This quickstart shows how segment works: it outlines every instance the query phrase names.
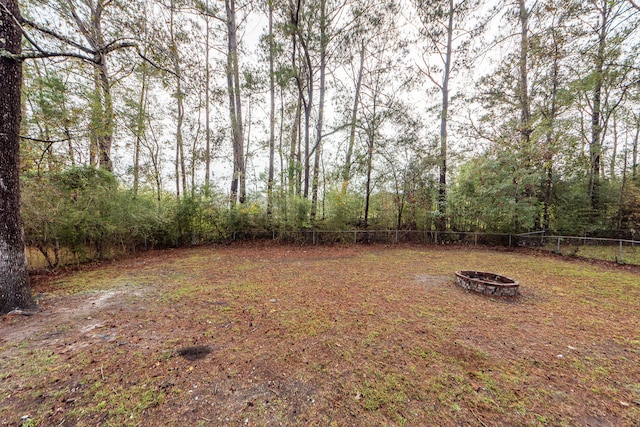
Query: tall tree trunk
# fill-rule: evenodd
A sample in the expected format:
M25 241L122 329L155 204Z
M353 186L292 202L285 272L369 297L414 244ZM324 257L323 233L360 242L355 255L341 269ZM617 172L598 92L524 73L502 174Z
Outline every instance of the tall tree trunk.
M402 196L401 197L398 193L396 196L398 200L397 214L396 223L396 230L400 230L402 226L402 221L404 206L404 201L405 197L404 192Z
M518 0L521 30L519 60L519 86L518 91L520 107L520 145L525 170L530 169L532 157L530 139L532 131L530 127L530 107L528 81L529 27L529 20L530 12L526 8L525 0ZM513 176L514 200L514 209L513 222L515 231L519 231L520 227L520 221L518 207L521 197L519 189L520 184L519 179L519 173L516 169Z
M111 158L111 152L114 128L114 119L113 102L111 92L111 84L109 78L105 54L100 54L100 62L98 67L99 73L99 78L100 90L102 94L101 98L103 103L102 108L102 126L98 131L98 142L99 162L100 168L109 171L113 171L113 166Z
M310 143L310 130L311 124L310 124L313 101L313 70L308 53L305 47L305 56L308 60L305 67L307 70L307 95L306 102L304 102L304 178L303 197L308 199L310 184L310 160L311 156Z
M622 175L620 193L618 207L618 216L617 229L621 230L622 226L623 216L623 209L625 188L626 186L627 174L628 152L626 138L625 140L624 155L624 159Z
M97 167L99 163L98 157L99 149L99 142L98 144L99 133L98 129L102 127L102 111L100 107L102 104L98 70L94 66L93 75L93 84L94 82L93 98L90 109L91 111L90 115L91 119L89 134L89 165L93 167Z
M95 5L88 3L91 9L91 38L94 46L99 46L96 50L95 61L98 72L99 79L98 81L101 94L100 98L102 102L101 107L102 118L101 122L102 126L98 130L98 136L97 140L98 144L99 164L100 168L109 171L113 171L113 165L111 159L111 152L114 128L114 119L113 102L111 92L111 84L109 76L106 53L103 50L106 46L103 35L102 28L102 15L104 8L108 3L98 0Z
M368 146L367 157L367 170L365 186L365 200L364 223L364 227L367 228L369 224L368 224L371 189L371 179L373 163L373 156L377 123L377 94L373 96L372 116L370 126L367 133L368 140L367 142Z
M278 150L280 169L279 176L280 174L280 187L279 196L280 200L284 200L285 192L285 176L284 153L284 148L283 144L284 134L284 95L283 97L284 91L282 87L280 87L279 121L278 144Z
M70 128L69 130L68 122L65 121L64 128L65 137L67 138L67 151L69 159L71 166L76 166L75 157L73 143Z
M237 44L237 34L235 0L225 0L225 5L227 21L228 50L227 61L227 79L230 107L230 116L233 138L233 175L231 185L231 203L244 203L246 190L245 189L246 183L244 153L244 140L241 101Z
M601 144L602 126L601 110L602 106L603 77L606 47L607 28L607 24L609 13L609 2L605 0L602 4L600 11L600 27L598 37L598 48L597 55L595 59L594 80L591 121L591 138L589 150L590 154L590 162L589 185L588 192L591 202L591 206L594 211L600 208L600 188L601 158L602 148Z
M296 103L294 120L291 131L291 143L288 164L288 174L289 196L299 195L300 189L300 181L298 177L298 173L300 166L299 148L299 141L300 137L299 133L302 110L302 103L299 97Z
M177 41L175 37L174 17L175 13L175 2L172 0L170 14L171 59L173 64L173 70L176 80L176 89L175 93L176 105L176 148L175 171L176 177L175 181L176 185L176 195L179 199L181 193L180 188L180 184L182 180L182 192L186 194L187 187L186 182L186 168L184 154L184 145L182 128L184 119L184 94L182 88L182 72Z
M520 74L519 91L521 114L520 123L521 141L526 154L525 161L528 164L531 160L531 153L530 140L532 131L531 126L531 119L529 93L528 80L528 65L529 43L528 35L529 31L529 18L530 12L526 10L525 0L519 0L519 13L521 28L520 48L519 69Z
M111 93L111 84L109 76L106 54L104 50L106 46L102 31L102 16L105 4L100 0L95 3L91 2L85 4L90 10L90 22L84 22L76 12L75 6L71 5L72 15L84 37L95 51L94 60L94 80L96 97L93 114L95 120L93 132L94 136L90 149L90 164L96 164L102 169L113 171L113 165L110 157L114 130L114 120L113 103Z
M268 18L269 56L269 80L270 102L269 131L269 158L267 192L267 214L270 219L272 215L273 203L274 168L275 156L275 83L274 58L275 52L273 26L273 0L268 0L269 14Z
M53 160L51 150L51 144L46 141L50 141L50 135L49 120L39 120L35 123L38 129L38 136L43 142L43 153L47 153L47 162L48 170L52 170L53 166ZM34 63L34 68L38 81L36 84L37 90L36 100L35 103L40 111L44 111L47 107L46 103L44 100L43 84L44 78L36 60ZM37 162L38 175L40 173L42 166L42 162L41 160Z
M210 118L210 56L209 52L210 46L210 34L209 36L210 27L209 16L205 14L205 95L205 173L205 194L208 195L210 191L211 179L211 141ZM206 8L209 10L209 5L207 0Z
M447 30L447 40L446 51L441 90L442 99L440 127L440 144L439 167L438 215L438 227L441 231L445 231L447 227L446 209L447 201L447 139L448 123L449 101L449 84L452 62L453 33L454 17L454 0L449 0L449 8Z
M359 68L356 83L353 107L351 114L349 139L348 142L347 151L342 176L343 180L342 187L342 195L346 194L347 192L350 179L353 150L355 143L358 107L360 99L360 95L363 75L365 54L365 44L363 40L360 50L360 55Z
M310 125L313 102L314 76L314 70L311 61L307 40L299 25L299 17L301 9L301 0L297 0L295 6L291 12L291 24L294 31L292 31L292 66L295 72L295 78L299 99L302 103L304 111L304 164L303 168L304 172L303 197L308 199L310 183L310 160L311 156L310 137ZM301 52L303 60L303 67L297 67L298 57L297 41L300 40ZM305 82L302 80L300 69L304 69ZM305 83L306 83L306 99L304 94L305 90ZM298 150L301 157L301 150Z
M180 150L176 148L175 153L175 164L174 162L175 177L176 197L179 201L181 195L180 186L180 170L179 166L180 160Z
M178 74L176 91L177 109L176 132L176 140L177 150L179 153L179 164L180 168L183 194L186 195L187 189L187 175L184 151L184 138L183 134L184 110L184 94L182 90L181 74ZM176 70L177 72L179 70L179 66L177 63Z
M196 171L198 164L197 158L198 158L197 151L198 153L199 146L198 142L200 133L200 124L195 133L191 147L189 169L190 183L189 190L191 198L195 197L196 185ZM199 102L201 106L202 101L202 97L200 96Z
M542 226L543 231L547 231L550 226L550 209L552 204L553 186L553 174L555 126L557 111L557 99L559 83L559 63L560 55L556 30L554 27L553 31L554 47L551 75L552 73L552 81L551 104L548 120L548 126L544 148L543 161L543 168L545 172L544 192L545 196L544 200Z
M311 220L315 220L317 212L318 193L319 183L320 161L322 150L322 142L324 111L325 94L327 45L328 43L326 13L326 0L321 0L320 23L320 79L318 111L318 115L316 127L316 142L314 148L314 160L312 184L312 196L310 216Z
M368 223L370 203L371 187L372 163L374 144L373 139L373 135L370 135L368 143L367 160L367 170L365 186L365 199L364 220L363 224L365 229L368 228L369 223Z
M637 174L638 164L638 148L640 136L640 116L637 116L635 122L636 130L634 138L633 146L632 151L632 178L636 178Z
M142 79L140 91L140 95L136 120L136 138L134 150L133 181L133 188L134 196L137 196L139 189L140 161L140 157L141 143L144 136L145 128L145 124L146 106L147 102L146 98L147 94L147 66L145 62L141 63Z
M0 315L17 308L24 309L33 308L35 304L31 296L27 268L23 224L21 215L19 174L20 166L20 159L19 155L20 141L22 62L18 60L0 56L0 184L0 240ZM17 0L0 0L0 49L15 55L20 55L22 35L21 29L16 23L20 16Z
M113 103L111 91L111 81L109 76L107 56L113 44L105 42L102 30L102 16L105 9L111 2L111 0L83 1L82 6L89 9L90 15L88 22L82 19L75 2L68 2L69 9L78 29L91 48L94 55L93 60L95 93L95 99L92 108L92 127L90 137L89 159L91 165L98 165L102 169L113 171L111 152L115 123Z
M610 168L609 176L612 181L615 179L615 172L616 158L618 154L618 138L617 119L617 115L614 111L613 116L613 140L612 153L609 170Z

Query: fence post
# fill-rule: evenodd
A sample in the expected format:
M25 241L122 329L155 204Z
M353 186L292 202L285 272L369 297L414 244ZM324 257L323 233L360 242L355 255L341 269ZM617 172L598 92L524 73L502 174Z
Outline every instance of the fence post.
M557 253L560 254L561 254L560 237L558 237L557 242Z
M398 241L398 230L396 230L395 233L395 242L397 245Z
M315 230L312 230L312 245L315 245Z
M619 263L622 263L623 261L623 242L624 241L620 240L620 254Z
M513 235L509 234L509 247L512 247L512 236Z

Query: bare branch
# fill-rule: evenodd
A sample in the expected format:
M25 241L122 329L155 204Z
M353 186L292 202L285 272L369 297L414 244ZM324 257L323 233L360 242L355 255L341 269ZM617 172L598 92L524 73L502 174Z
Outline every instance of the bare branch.
M441 90L442 89L442 85L434 79L430 71L429 70L429 65L425 58L423 53L423 61L424 61L427 68L425 71L419 64L415 64L420 72L424 75L437 87Z
M105 54L107 54L117 50L126 48L137 47L137 43L133 42L128 42L128 41L116 43L118 42L114 41L105 46L105 47L99 50L98 53Z
M92 57L86 56L79 53L71 52L54 52L42 50L36 50L38 51L24 52L18 56L20 60L50 58L57 57L74 58L89 62L96 63L96 60ZM0 52L0 56L4 56L1 54Z
M72 46L86 53L93 55L97 53L96 51L80 44L74 41L51 30L42 27L36 23L23 18L22 23L40 32L56 39L70 46ZM21 26L23 34L36 49L40 51L41 50L34 41L30 39L28 35L22 26Z
M640 11L640 4L633 0L628 0L629 3L636 9Z
M174 77L181 78L180 75L177 74L173 71L167 68L161 66L156 63L151 59L146 56L145 54L140 51L139 46L135 45L134 46L136 49L138 56L146 62L148 63L155 68L164 72L166 72L174 76Z
M48 140L30 137L21 135L20 138L24 140L27 140L37 142L47 143L51 145L55 143L64 142L71 140L73 138L68 138L57 140Z

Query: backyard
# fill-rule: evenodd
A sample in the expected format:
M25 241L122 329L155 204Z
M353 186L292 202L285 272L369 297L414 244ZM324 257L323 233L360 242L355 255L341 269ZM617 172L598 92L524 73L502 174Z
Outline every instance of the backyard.
M637 267L557 257L535 252L459 247L397 245L301 246L253 243L148 252L132 258L31 278L41 311L31 316L9 315L0 319L0 426L89 426L308 425L571 426L640 426L640 273ZM520 297L508 299L491 298L464 290L454 284L455 270L490 270L520 281Z

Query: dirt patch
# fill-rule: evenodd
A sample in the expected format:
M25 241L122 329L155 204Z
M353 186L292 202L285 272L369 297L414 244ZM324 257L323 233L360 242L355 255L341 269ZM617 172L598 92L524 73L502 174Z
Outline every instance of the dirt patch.
M3 334L0 338L0 343L13 343L27 340L36 342L43 346L48 346L54 344L70 334L78 334L76 336L101 337L96 331L105 327L104 323L98 319L105 311L131 309L131 299L122 297L140 296L143 292L142 290L133 290L117 289L92 292L71 296L63 296L49 295L39 298L38 306L38 312L32 316L9 315L2 318Z
M0 325L0 425L144 425L426 425L598 425L635 426L640 424L640 321L636 313L640 300L639 277L636 272L521 253L397 246L309 247L245 245L163 251L34 281L41 308L35 316L3 316ZM452 272L463 269L493 271L519 279L522 296L507 302L472 293L455 286Z

